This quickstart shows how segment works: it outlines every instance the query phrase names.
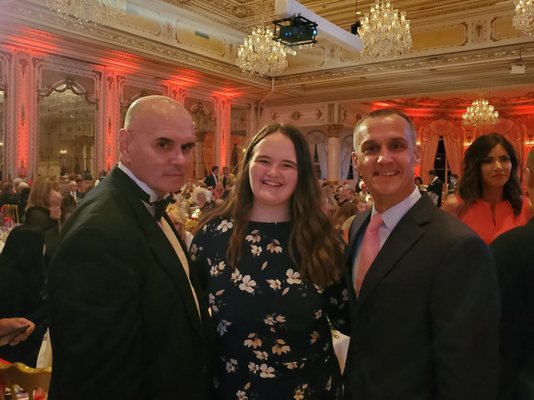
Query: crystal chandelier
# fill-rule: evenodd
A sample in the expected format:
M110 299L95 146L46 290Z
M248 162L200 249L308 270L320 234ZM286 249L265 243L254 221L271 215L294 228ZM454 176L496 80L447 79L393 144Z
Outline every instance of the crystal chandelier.
M365 14L358 31L360 37L363 43L364 47L362 54L375 57L384 56L399 55L410 49L412 45L412 41L410 29L410 21L406 19L406 13L393 9L389 0L376 0L375 5L371 7L370 12Z
M498 121L499 113L493 109L495 108L486 100L484 99L477 99L472 102L472 105L468 107L466 111L463 115L463 124L466 126L470 126L477 127L494 125Z
M278 74L286 68L288 64L286 54L294 55L297 53L288 47L274 40L273 39L273 31L262 23L254 28L252 32L244 41L244 43L239 46L236 64L245 72L251 74L274 76Z
M513 25L516 29L524 32L529 35L534 35L534 0L514 0L515 6L515 15L513 18Z
M127 0L47 0L49 8L54 11L67 21L73 20L78 23L91 22L100 25L104 25L116 20L120 20L125 16Z

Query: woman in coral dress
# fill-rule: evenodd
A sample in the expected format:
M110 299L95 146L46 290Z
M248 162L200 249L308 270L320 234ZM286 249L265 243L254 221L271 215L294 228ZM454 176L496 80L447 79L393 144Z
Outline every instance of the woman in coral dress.
M488 244L501 234L517 226L524 225L528 220L531 213L531 206L528 198L522 196L521 187L517 173L518 161L514 148L508 140L496 133L491 133L477 138L466 151L463 166L463 175L458 185L458 193L445 202L443 209L455 215L477 233Z

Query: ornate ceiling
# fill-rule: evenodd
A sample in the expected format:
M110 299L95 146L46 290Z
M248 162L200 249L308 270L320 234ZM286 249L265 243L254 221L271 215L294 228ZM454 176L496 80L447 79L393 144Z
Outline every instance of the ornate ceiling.
M21 23L37 31L30 31L37 42L42 31L58 34L57 45L72 49L72 57L89 42L94 45L93 55L112 64L134 60L138 57L150 61L154 70L175 71L188 79L194 79L229 94L263 102L268 106L295 105L305 103L338 101L351 105L380 101L431 110L463 107L478 96L488 97L505 107L517 104L534 106L534 39L513 29L511 21L514 13L513 1L465 0L393 0L394 7L406 11L412 27L413 47L410 52L396 58L371 58L348 52L321 38L312 49L302 50L289 60L289 68L273 80L245 75L235 65L236 49L258 19L258 10L267 7L267 13L273 14L274 1L252 0L128 0L128 14L124 21L103 26L81 26L63 21L47 9L45 0L8 0L0 16L4 34L0 31L0 40L24 44L29 32L20 29ZM300 0L304 6L348 31L355 19L356 11L367 12L375 0ZM525 74L511 74L511 64L526 63ZM43 34L42 43L51 40Z

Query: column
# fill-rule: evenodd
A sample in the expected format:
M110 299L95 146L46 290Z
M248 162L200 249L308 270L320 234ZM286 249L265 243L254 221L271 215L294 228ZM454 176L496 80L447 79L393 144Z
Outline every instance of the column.
M16 162L15 167L9 166L8 171L14 171L13 177L26 177L30 178L36 174L38 166L37 163L38 156L37 141L36 137L38 130L35 125L39 122L34 118L33 120L31 111L37 107L36 94L31 90L36 88L32 66L32 59L28 54L16 52L14 60L15 78L15 93L8 93L9 96L13 95L16 104L15 119L16 154L15 158ZM35 157L31 157L32 150Z
M195 162L194 173L193 177L196 179L202 179L204 176L204 161L203 157L204 151L204 142L205 132L195 132Z
M340 144L339 133L343 125L339 124L331 124L327 126L328 145L327 162L327 181L330 183L337 183L339 178L339 160Z
M118 161L118 142L117 144L118 133L121 127L120 114L120 106L117 73L111 69L106 69L102 81L103 89L102 91L103 95L100 100L103 107L98 107L98 113L103 117L97 119L98 123L96 126L101 128L96 130L97 154L102 155L98 157L96 164L97 169L91 172L98 177L100 170L109 171Z
M217 122L215 144L216 142L216 165L220 166L222 171L222 166L230 166L231 144L230 136L231 128L231 101L226 97L220 96L215 98L216 110L216 118Z

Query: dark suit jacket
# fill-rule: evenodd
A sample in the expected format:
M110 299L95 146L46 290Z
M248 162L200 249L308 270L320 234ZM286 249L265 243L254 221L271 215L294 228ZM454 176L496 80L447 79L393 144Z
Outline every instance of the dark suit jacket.
M534 400L534 218L526 225L507 232L497 238L491 245L497 266L501 291L501 364L500 387L500 399L513 400Z
M62 230L51 262L49 278L50 328L53 351L53 368L49 400L120 399L207 399L210 385L210 346L207 308L197 289L202 312L202 323L199 317L187 278L176 254L163 232L137 195L138 186L125 174L117 168L90 193ZM191 279L195 287L199 288L197 275L191 270Z
M205 177L204 182L208 188L211 187L211 188L215 188L217 181L217 180L213 174L211 173Z
M437 205L439 207L441 207L442 201L443 182L438 178L437 177L434 181L429 184L427 188L427 192L431 192L436 194L438 196Z
M367 273L357 300L352 289L351 337L344 377L348 399L379 400L393 399L406 400L488 400L495 399L497 390L499 301L496 272L488 249L478 236L459 221L435 207L427 196L423 196L400 221L387 239ZM351 236L346 255L347 277L351 283L352 267L356 248L369 220L370 211L357 216L351 229Z

